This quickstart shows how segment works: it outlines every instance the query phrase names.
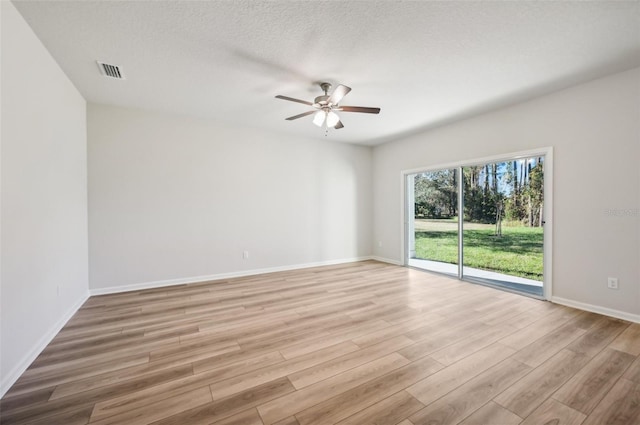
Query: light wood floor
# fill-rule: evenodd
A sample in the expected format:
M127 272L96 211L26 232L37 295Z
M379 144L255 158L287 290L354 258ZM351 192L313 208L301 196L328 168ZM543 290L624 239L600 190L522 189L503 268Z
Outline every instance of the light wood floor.
M629 323L419 271L370 261L90 298L1 401L2 424L177 424L257 425L362 424L564 425L640 424L640 325Z

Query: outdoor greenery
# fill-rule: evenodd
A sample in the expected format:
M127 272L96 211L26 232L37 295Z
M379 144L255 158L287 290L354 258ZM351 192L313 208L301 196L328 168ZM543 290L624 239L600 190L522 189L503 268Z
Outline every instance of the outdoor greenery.
M504 227L502 237L495 236L493 228L489 226L485 229L464 230L465 247L464 254L464 266L494 271L520 277L541 281L543 277L543 235L542 228L536 227ZM441 231L434 230L430 231L417 231L415 235L416 257L441 262L456 264L458 251L457 231L453 230Z
M543 253L543 157L525 159L487 164L480 166L470 166L462 168L465 231L464 236L464 265L471 267L542 281ZM415 241L416 257L449 263L457 263L457 230L452 225L457 219L458 213L457 186L459 177L456 168L416 174L414 182L416 228ZM417 224L422 221L422 228Z
M543 158L539 157L528 160L520 160L488 164L481 166L463 167L464 191L464 220L472 222L500 224L503 219L521 222L524 226L542 226L543 196ZM415 209L416 217L436 219L456 217L458 213L457 208L457 173L455 169L446 169L437 171L417 174L415 178Z

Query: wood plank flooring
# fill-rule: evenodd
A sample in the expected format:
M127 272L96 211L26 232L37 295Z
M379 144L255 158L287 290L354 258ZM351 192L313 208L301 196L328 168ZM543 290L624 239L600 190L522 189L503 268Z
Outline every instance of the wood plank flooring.
M519 425L640 424L640 325L618 320L406 268L370 261L94 297L90 298L0 401L0 424L95 425L170 425L310 425L329 424L352 425Z

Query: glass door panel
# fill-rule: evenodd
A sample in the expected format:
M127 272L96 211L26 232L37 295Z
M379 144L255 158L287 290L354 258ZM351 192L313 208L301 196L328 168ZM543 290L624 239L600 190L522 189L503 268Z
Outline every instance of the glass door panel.
M408 175L407 180L408 215L407 219L408 231L408 265L432 271L458 276L458 169L444 169Z
M543 177L544 157L536 157L523 159L463 167L464 198L463 247L463 278L543 297L543 202Z

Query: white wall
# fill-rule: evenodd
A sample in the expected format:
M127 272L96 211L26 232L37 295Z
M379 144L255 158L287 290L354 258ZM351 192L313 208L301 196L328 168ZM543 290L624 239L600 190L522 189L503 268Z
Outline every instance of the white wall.
M550 146L554 148L554 202L553 289L553 297L607 309L640 315L640 185L640 68L597 80L511 107L441 127L398 141L375 147L373 155L374 192L374 255L401 262L401 171L411 169ZM606 289L607 276L619 277L621 288L617 291ZM607 210L628 211L623 215L607 215Z
M2 88L1 113L1 273L0 332L1 350L0 371L1 383L0 394L4 393L85 299L88 293L86 137L86 103L10 2L1 1L1 84Z
M118 290L153 283L188 281L207 276L356 258L371 255L371 148L271 134L261 130L234 127L213 121L153 112L89 104L88 115L90 287L97 292L102 289ZM244 250L249 250L249 259L243 259Z

